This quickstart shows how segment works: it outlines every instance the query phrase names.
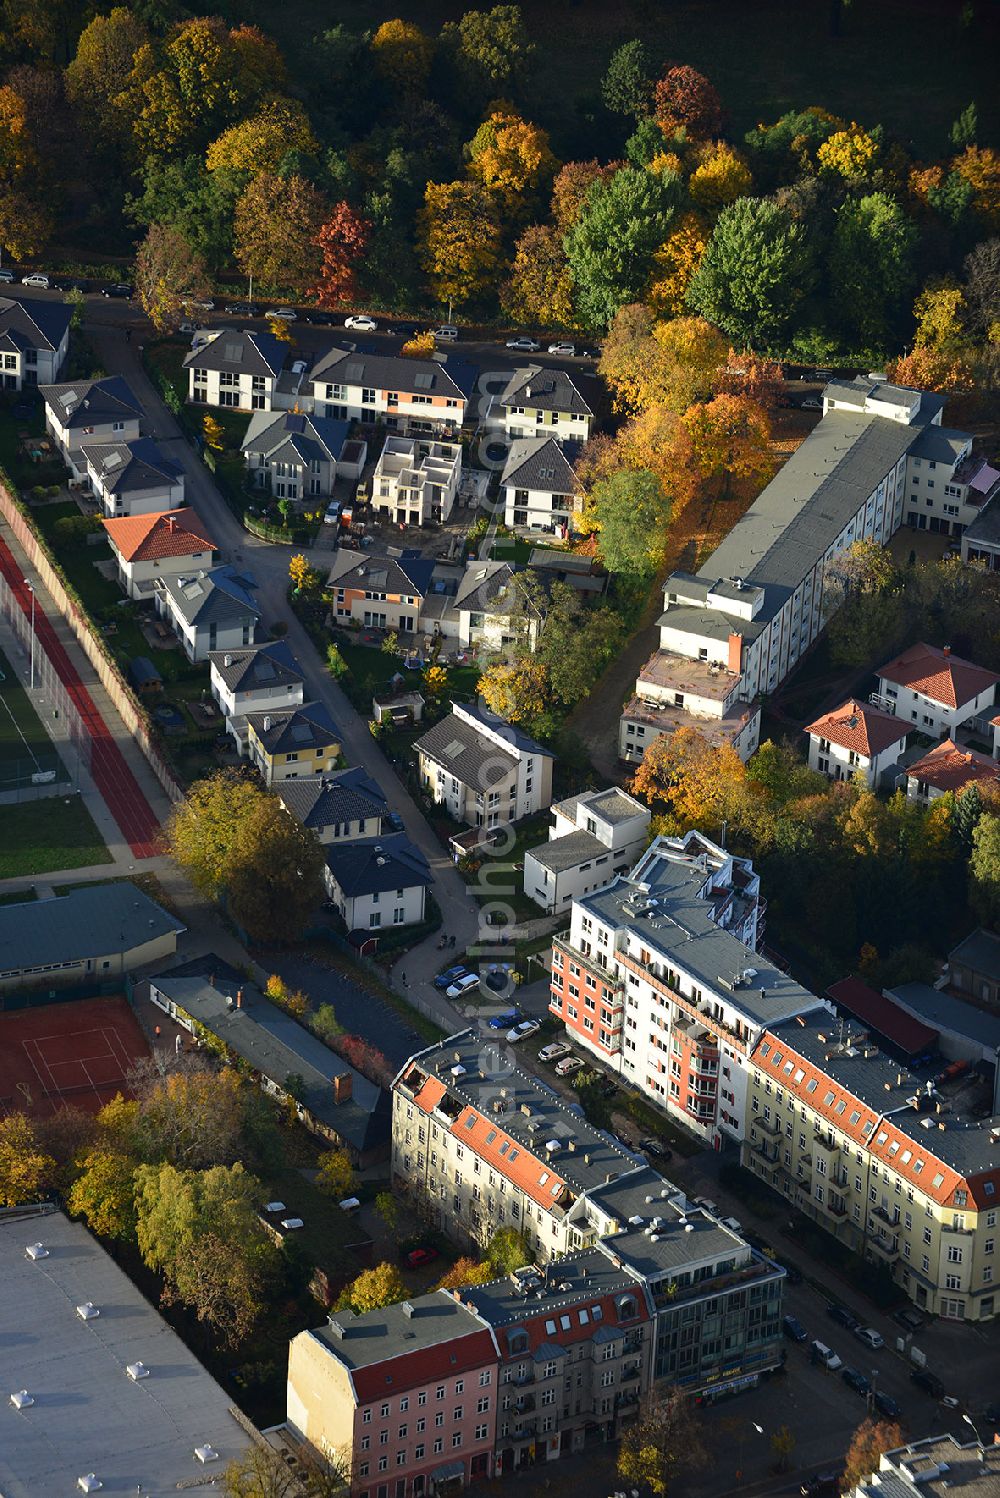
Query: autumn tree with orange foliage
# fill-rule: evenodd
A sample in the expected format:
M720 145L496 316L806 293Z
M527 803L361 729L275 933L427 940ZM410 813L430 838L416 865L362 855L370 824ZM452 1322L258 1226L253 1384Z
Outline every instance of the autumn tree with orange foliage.
M419 359L429 359L433 357L436 345L433 331L429 330L421 333L416 333L407 340L402 346L400 352L403 357Z
M669 499L671 519L674 523L698 490L698 477L690 434L681 417L664 406L651 406L630 420L619 432L615 441L615 465L631 469L647 469L656 476Z
M509 216L524 217L531 205L531 200L554 175L558 164L550 148L547 132L510 111L494 111L477 131L469 147L470 157L469 174L500 197Z
M533 225L524 231L517 243L510 277L501 289L501 306L515 322L532 327L567 327L573 324L572 276L559 231L551 225Z
M697 213L687 212L680 220L661 248L654 254L652 276L648 290L648 302L653 311L659 315L670 318L679 316L683 310L688 286L706 250L709 238L709 229Z
M344 200L335 206L330 217L319 229L315 239L323 257L319 281L311 293L320 307L332 309L352 300L357 296L356 267L367 246L371 225Z
M841 1480L842 1489L845 1493L851 1490L859 1483L879 1470L880 1459L883 1453L900 1448L906 1441L899 1423L884 1421L879 1421L869 1418L862 1422L856 1431L846 1454L845 1467Z
M973 209L989 228L994 230L1000 227L1000 153L993 149L969 145L961 155L954 158L952 165L956 173L973 188Z
M652 405L663 405L679 414L694 402L708 398L715 389L725 363L728 343L712 325L700 317L683 317L664 322L655 321L649 308L642 304L631 304L619 310L606 338L599 369L613 392L615 408L625 412L640 412Z
M681 829L696 827L705 830L717 828L746 794L746 771L738 753L729 745L714 746L693 727L684 727L671 734L662 734L648 746L629 787L654 809L667 810Z
M769 413L777 408L783 388L783 371L780 361L770 359L749 349L739 350L730 347L726 364L718 380L718 390L720 394L743 396Z
M747 397L722 394L704 404L690 407L684 414L683 420L691 437L694 459L704 480L723 479L723 495L728 495L732 478L750 480L763 478L771 470L770 426L766 413Z
M718 136L722 121L721 101L715 87L698 71L687 65L671 67L656 84L654 92L654 117L667 136L682 128L691 139L705 139Z
M576 221L591 188L595 182L606 180L616 170L617 163L603 165L595 159L585 162L569 162L562 166L554 178L552 190L551 213L556 228L562 233L568 232Z
M496 1272L488 1260L480 1263L468 1256L463 1256L456 1261L435 1286L436 1290L451 1290L466 1287L486 1284L495 1277Z

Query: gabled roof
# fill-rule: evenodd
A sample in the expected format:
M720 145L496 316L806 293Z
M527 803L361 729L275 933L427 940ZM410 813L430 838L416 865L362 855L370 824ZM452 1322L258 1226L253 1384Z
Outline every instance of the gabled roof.
M974 782L1000 780L1000 764L989 755L968 749L961 749L952 739L946 739L920 759L907 766L907 776L945 792L959 792Z
M0 906L0 974L40 966L108 956L140 946L171 931L180 932L186 928L130 881L99 886L85 886L60 897Z
M184 477L179 465L164 455L156 442L149 438L139 438L129 442L97 443L84 443L81 447L82 454L94 471L103 489L110 494L121 494L162 488L166 485L174 485Z
M500 482L504 486L514 486L552 494L573 495L579 492L580 488L569 459L573 454L571 450L565 449L551 436L522 438L512 442Z
M325 849L327 866L344 895L350 898L397 889L431 885L433 878L428 863L422 851L409 840L404 832L387 836L331 845Z
M309 751L340 743L342 736L324 704L314 702L298 706L257 711L246 714L246 721L266 753L270 755Z
M143 416L142 406L122 376L108 376L100 378L38 386L44 402L52 411L60 426L75 430L102 425L112 421L136 421Z
M464 401L468 398L467 393L441 362L334 347L317 361L309 375L313 383L336 383L411 394L434 396Z
M339 588L381 592L395 595L425 597L429 591L435 563L432 558L375 556L340 549L336 555L329 576L329 584Z
M231 692L248 692L258 688L270 688L300 683L304 680L302 671L289 645L283 639L258 645L225 651L211 651L208 657L212 670Z
M491 612L495 604L506 599L515 576L514 569L506 562L472 560L466 564L465 573L458 585L453 604L454 610L474 612ZM532 606L531 611L537 615L537 610Z
M299 1334L314 1338L349 1371L356 1401L362 1405L386 1395L390 1376L392 1389L403 1391L450 1377L459 1376L496 1362L497 1353L492 1333L482 1320L449 1292L441 1290L361 1315L338 1310L320 1329Z
M951 654L950 649L919 642L876 671L879 678L910 689L941 705L952 708L960 707L1000 681L997 674Z
M948 952L949 964L956 961L960 964L994 977L1000 977L1000 935L983 928L979 928Z
M268 460L287 459L284 449L287 449L303 462L324 461L336 463L349 432L349 422L289 412L256 412L252 416L241 446L243 453L263 454Z
M807 726L804 731L814 736L827 739L868 759L905 739L910 727L907 721L852 699Z
M453 715L470 719L484 728L501 735L505 742L511 744L522 753L550 758L555 758L552 750L546 748L536 741L515 723L509 722L480 703L476 704L469 703L453 704Z
M305 826L318 831L327 826L382 817L387 813L386 799L381 789L362 767L358 766L330 775L310 777L282 782L276 789L287 810Z
M207 571L201 570L189 575L159 578L157 585L168 594L177 613L189 623L201 627L211 624L260 618L261 614L248 591L256 585L251 578L226 564Z
M213 334L190 353L184 360L184 368L202 368L211 370L276 378L285 366L290 352L290 345L269 332L246 330L223 329Z
M65 303L29 299L25 301L0 296L0 333L11 336L18 348L32 348L54 351L59 347L70 325L73 310Z
M499 398L499 404L503 407L518 406L584 415L593 415L592 410L568 374L562 369L530 365L515 372Z
M500 749L468 723L451 713L431 727L415 744L414 748L441 766L464 784L474 786L480 791L487 791L516 771L518 761L515 756Z
M113 548L125 562L133 562L184 556L215 550L216 545L192 509L182 509L158 513L101 520Z

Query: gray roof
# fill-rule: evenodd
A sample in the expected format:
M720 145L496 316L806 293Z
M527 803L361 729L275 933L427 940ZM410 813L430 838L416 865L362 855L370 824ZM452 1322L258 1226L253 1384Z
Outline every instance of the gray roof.
M648 809L627 793L613 787L600 791L583 793L576 799L577 803L609 824L615 825L638 816L646 815Z
M10 335L18 347L40 349L53 352L59 347L69 328L73 310L68 304L34 299L21 300L3 296L0 300L0 335Z
M516 575L510 564L502 561L483 561L475 559L467 563L465 573L459 583L453 602L454 611L489 613L499 601L509 602L508 595ZM531 612L537 613L533 606Z
M349 430L349 422L290 412L255 412L251 418L241 446L243 453L263 454L268 460L298 461L302 463L321 462L337 462Z
M765 603L757 620L772 619L801 581L834 542L867 497L910 449L922 429L879 417L834 410L826 414L704 564L697 575L711 582L721 577L741 577L765 588Z
M0 1407L0 1489L7 1498L39 1498L77 1492L78 1477L94 1473L107 1493L136 1493L162 1498L197 1479L208 1482L251 1445L247 1434L230 1412L232 1401L146 1298L81 1223L70 1222L60 1211L40 1215L0 1217L0 1343L7 1382ZM19 1412L9 1402L8 1393L25 1388L35 1403ZM198 1446L211 1446L219 1458L205 1466L193 1455ZM88 1301L101 1312L97 1319L83 1320L74 1309ZM133 1381L125 1367L140 1362L149 1370L149 1378ZM48 1250L47 1257L31 1260L25 1250L38 1242Z
M503 781L516 770L518 761L515 756L500 748L463 719L450 713L415 741L414 748L440 765L463 783L484 791Z
M433 395L466 401L466 393L441 362L357 350L351 351L335 347L317 361L309 375L311 381L321 383L336 383L416 394Z
M572 495L580 491L580 486L564 451L555 438L549 436L518 439L512 442L500 482L504 486L509 485L553 494Z
M305 1085L301 1101L313 1117L360 1151L384 1142L389 1134L391 1123L388 1095L374 1083L367 1080L295 1020L264 997L254 985L226 977L214 977L207 971L201 976L162 974L150 980L152 986L222 1041L258 1073L282 1087L289 1075L300 1074ZM351 1098L339 1103L335 1101L332 1079L348 1074L352 1078ZM234 1006L237 993L242 993L242 1008Z
M108 493L121 494L163 488L164 484L173 485L183 478L183 471L178 464L164 455L156 442L150 438L139 438L130 442L84 443L81 447L82 454L99 475L102 484Z
M660 1220L652 1234L636 1224L623 1233L609 1235L602 1240L607 1248L637 1273L654 1282L695 1265L710 1265L718 1273L726 1272L726 1268L751 1264L753 1256L744 1240L709 1214L699 1209L683 1209L671 1201L660 1201L652 1209Z
M529 1293L517 1276L509 1275L487 1283L463 1289L462 1295L494 1329L507 1327L514 1328L529 1319L534 1320L604 1296L627 1292L645 1300L645 1292L633 1273L596 1246L573 1252L562 1259L537 1268L537 1283L533 1282ZM566 1349L557 1345L557 1351L562 1355Z
M995 979L1000 977L1000 936L982 928L978 928L949 952L949 962L957 962L966 967Z
M643 944L672 964L676 964L711 990L738 973L755 970L755 978L733 990L728 998L753 1025L766 1026L814 1008L821 1002L808 990L713 920L713 904L698 895L708 877L693 859L673 859L659 851L659 840L653 843L627 878L620 876L605 889L583 896L577 903L613 927L628 926L642 933ZM637 897L644 904L649 897L660 904L636 914ZM637 890L640 883L649 886L648 895ZM711 1017L706 1013L706 1025L711 1026Z
M255 736L269 755L308 751L340 743L343 737L324 704L314 702L297 706L254 711L246 714L246 723L253 728Z
M732 634L738 633L747 641L751 641L761 634L766 626L760 617L750 620L712 608L702 608L686 605L671 605L656 621L658 626L666 626L699 638L708 638L726 642Z
M421 886L426 887L434 881L425 855L403 832L390 835L332 844L325 849L327 866L340 889L348 898Z
M921 431L910 449L910 456L951 465L956 463L968 447L971 440L969 433L929 423Z
M1000 545L1000 493L985 505L981 511L965 530L963 540L970 542L994 546Z
M426 559L418 555L394 557L339 550L334 559L328 579L330 586L347 589L352 588L422 598L428 593L435 564L433 559Z
M185 925L158 905L135 885L129 881L86 886L59 897L0 906L0 975L48 964L59 964L125 953L170 932L184 932Z
M528 855L544 867L555 873L563 872L588 860L605 856L610 863L611 850L588 831L576 830L529 849ZM611 869L607 876L611 879Z
M122 376L106 376L100 378L38 386L45 404L51 408L63 428L77 429L117 420L129 422L141 419L143 412L141 405Z
M479 1317L445 1290L438 1290L406 1302L398 1303L358 1316L349 1310L333 1312L327 1325L305 1334L314 1337L333 1353L351 1371L445 1344L452 1344L464 1336L483 1333L486 1329Z
M362 767L358 766L334 774L286 781L275 787L284 805L304 825L317 831L331 825L384 817L387 812L386 799L381 789Z
M498 400L501 407L521 407L590 416L593 412L569 375L562 369L531 365L515 371Z
M521 752L530 755L539 755L550 758L555 758L553 751L546 748L532 738L516 724L510 723L481 704L462 703L461 712L477 721L485 728L500 734L504 740Z
M290 344L268 332L245 330L239 331L227 328L215 333L191 352L184 360L184 368L201 368L250 375L277 377L286 364L290 351Z
M967 1440L948 1433L912 1441L907 1446L885 1453L884 1461L891 1464L888 1469L879 1471L876 1480L864 1481L851 1491L863 1498L949 1498L958 1491L965 1498L1000 1498L1000 1445L981 1445L974 1425Z
M971 1004L954 995L921 982L911 982L886 990L887 997L897 1003L907 1012L939 1032L949 1032L973 1040L983 1048L984 1054L993 1054L1000 1045L1000 1014L990 1013Z
M267 687L286 686L303 680L303 673L289 645L283 639L256 646L210 652L208 658L213 669L228 689L234 692L246 692Z
M228 565L181 576L165 576L158 579L158 585L169 595L178 614L190 624L202 627L209 625L260 619L261 615L248 590L255 585L250 577Z

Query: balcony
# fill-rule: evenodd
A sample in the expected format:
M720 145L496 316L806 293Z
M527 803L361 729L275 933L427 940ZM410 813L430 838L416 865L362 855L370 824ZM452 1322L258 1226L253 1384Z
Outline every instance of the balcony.
M518 1388L533 1384L535 1377L534 1369L529 1371L512 1379L511 1382L513 1386Z
M761 1140L753 1143L751 1147L753 1153L769 1163L774 1164L778 1162L779 1155L776 1145L773 1147L765 1140Z
M519 1415L523 1415L535 1411L535 1397L533 1393L529 1393L520 1396L515 1400L514 1405L515 1412Z
M534 1439L535 1431L535 1421L529 1424L516 1426L511 1433L511 1439L516 1441L523 1440Z
M867 1235L868 1247L884 1262L890 1265L899 1259L900 1253L897 1241L879 1235L870 1229Z
M781 1126L780 1122L774 1119L768 1120L761 1115L755 1115L752 1120L752 1128L760 1130L767 1134L778 1137L781 1133Z
M870 1218L886 1224L891 1227L898 1228L900 1224L900 1216L898 1210L890 1210L883 1206L872 1208Z
M847 1212L847 1207L846 1202L839 1198L831 1198L825 1204L825 1209L829 1215L839 1218L846 1218Z
M621 1375L621 1381L623 1384L640 1378L641 1374L641 1364L637 1363L633 1365L623 1368Z

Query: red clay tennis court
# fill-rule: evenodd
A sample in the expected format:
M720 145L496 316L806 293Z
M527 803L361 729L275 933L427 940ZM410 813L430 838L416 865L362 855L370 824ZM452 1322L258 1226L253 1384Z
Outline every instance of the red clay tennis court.
M0 1114L22 1111L36 1117L50 1116L66 1104L93 1113L120 1092L129 1092L124 1079L136 1061L149 1056L150 1049L126 1000L120 997L77 1000L0 1014Z

